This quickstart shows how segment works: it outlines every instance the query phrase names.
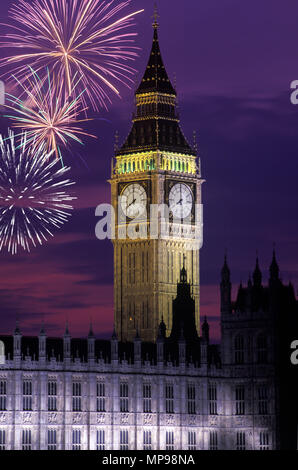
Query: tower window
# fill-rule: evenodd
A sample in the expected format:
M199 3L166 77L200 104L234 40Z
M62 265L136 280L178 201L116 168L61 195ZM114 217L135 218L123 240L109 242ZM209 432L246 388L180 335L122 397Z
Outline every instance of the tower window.
M0 380L0 411L6 411L7 395L7 382L4 380Z
M121 383L120 384L120 412L128 412L129 408L128 399L128 384L125 382Z
M188 410L188 414L196 414L196 402L195 385L193 384L188 384L187 391L187 400Z
M128 435L128 431L126 430L120 430L120 450L128 450L129 448Z
M189 431L188 434L188 450L196 450L196 432L194 431Z
M105 406L105 383L103 382L97 382L97 411L100 412L104 412L106 411Z
M235 361L236 364L243 364L244 362L244 339L242 335L237 335L235 338L234 343Z
M57 382L55 381L49 381L48 384L48 411L57 411Z
M269 450L269 434L266 432L261 432L260 435L260 450Z
M151 431L144 431L143 436L143 450L151 450L152 448L152 442Z
M236 450L245 450L246 446L245 445L245 433L243 432L237 432L236 437Z
M209 385L208 391L209 407L209 414L212 415L216 415L217 413L217 389L216 385Z
M174 450L174 432L172 431L166 431L166 450Z
M0 450L5 450L6 448L6 439L5 430L1 430L0 428Z
M32 441L31 430L29 429L24 429L22 432L22 450L31 450L32 448Z
M143 384L143 409L144 413L150 413L152 412L151 407L151 384Z
M166 407L166 413L172 414L173 412L174 414L174 394L173 385L171 384L166 384L165 389Z
M105 431L103 430L97 430L97 450L105 450Z
M145 254L146 253L142 252L142 283L144 283L145 277Z
M24 381L23 382L23 410L26 411L32 411L32 381L30 380L26 380Z
M78 411L82 411L82 405L81 407L82 401L81 395L82 393L82 386L80 382L73 382L72 387L73 385L73 395L72 399L73 405L73 411L78 412Z
M49 429L48 432L48 450L57 450L57 431L54 429Z
M74 429L72 433L72 450L81 450L81 430L75 429Z
M235 390L236 411L236 415L244 415L245 413L245 390L244 386L237 386Z
M262 386L258 388L258 411L260 415L267 415L268 413L268 390L267 386Z
M218 450L218 436L216 431L211 431L209 434L209 450Z

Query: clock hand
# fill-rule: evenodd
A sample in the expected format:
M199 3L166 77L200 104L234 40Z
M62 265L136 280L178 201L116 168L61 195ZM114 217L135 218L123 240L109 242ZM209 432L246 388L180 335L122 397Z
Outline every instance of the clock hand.
M128 208L133 205L136 201L136 199L134 199L131 204L130 204L126 207Z

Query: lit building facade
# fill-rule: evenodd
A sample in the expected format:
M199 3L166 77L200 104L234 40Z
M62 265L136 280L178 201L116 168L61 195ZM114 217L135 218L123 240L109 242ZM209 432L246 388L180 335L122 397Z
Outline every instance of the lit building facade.
M122 147L116 151L116 162L112 169L111 184L112 202L116 216L116 236L114 242L114 313L116 333L122 341L132 341L136 334L137 328L141 338L145 341L155 341L159 322L163 319L169 332L171 331L172 311L172 302L175 296L177 283L184 257L191 282L196 307L195 316L197 331L200 327L199 303L199 257L198 240L193 236L196 225L196 207L201 204L201 188L204 181L201 177L200 162L197 157L196 150L189 145L180 127L177 109L177 94L168 77L161 55L158 38L158 26L155 21L152 48L144 76L135 94L136 111L133 117L133 125ZM150 234L150 210L153 204L170 208L171 225L168 236L162 236L160 229L154 239ZM134 225L138 227L139 236L133 240L128 231ZM122 205L119 198L125 199Z
M276 344L274 311L279 311L282 316L297 319L297 303L292 286L284 286L275 274L275 256L272 263L269 286L264 288L260 282L258 263L254 275L254 282L249 281L247 287L240 286L236 302L231 302L230 274L226 261L222 270L221 293L221 316L222 338L221 346L209 344L209 328L206 318L202 325L202 336L198 337L193 329L194 317L193 300L186 272L182 270L173 307L173 329L167 338L165 324L161 322L156 343L143 342L137 334L133 342L119 342L115 332L110 341L96 340L91 329L87 339L72 339L67 327L63 339L47 338L43 327L38 337L23 337L18 326L13 335L0 337L5 346L6 362L0 366L0 445L2 449L95 450L180 450L227 449L266 450L295 445L296 434L295 423L297 409L288 389L291 378L286 374L281 383L278 367L280 354ZM285 430L282 423L283 417L287 421ZM284 390L288 395L283 401ZM297 391L293 391L293 400Z

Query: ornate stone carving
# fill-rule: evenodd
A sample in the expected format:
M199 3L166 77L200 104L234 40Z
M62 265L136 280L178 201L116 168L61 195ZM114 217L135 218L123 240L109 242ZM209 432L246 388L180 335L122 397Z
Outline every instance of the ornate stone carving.
M152 425L153 423L153 415L151 414L145 414L143 417L143 424L146 425Z
M123 424L128 424L129 420L129 414L121 414L120 417L120 423Z
M57 413L48 413L48 423L51 424L57 423Z
M80 424L82 421L82 413L74 413L73 416L73 424Z
M106 422L106 418L105 414L97 414L97 424L104 424Z
M216 426L218 423L218 416L214 415L215 416L211 416L209 419L209 424L212 426Z
M24 414L23 412L22 418L22 422L25 424L31 424L32 422L32 414L29 412L25 412Z
M175 423L175 419L174 415L170 414L168 415L166 415L165 418L165 423L168 425L173 425Z
M189 415L188 420L188 424L191 425L195 425L197 421L197 419L196 415Z
M0 423L6 423L7 419L7 417L6 413L2 412L1 414L0 412Z

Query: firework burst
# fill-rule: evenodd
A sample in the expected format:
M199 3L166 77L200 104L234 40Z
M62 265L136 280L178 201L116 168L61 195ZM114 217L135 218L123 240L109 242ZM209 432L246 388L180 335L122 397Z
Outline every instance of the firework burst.
M75 183L66 177L69 170L66 166L62 169L57 160L49 161L42 148L38 147L28 149L26 145L26 133L22 135L23 145L16 147L14 134L9 130L9 136L6 140L0 135L0 250L5 249L12 254L17 254L19 247L28 252L33 247L40 245L53 235L53 231L60 228L69 218L73 208L70 202L76 198L67 192L67 188Z
M80 119L79 115L87 109L81 106L81 98L82 94L73 100L66 99L56 79L51 79L48 71L46 81L42 81L33 69L29 68L30 72L22 83L15 77L16 81L22 88L22 99L16 97L10 94L6 94L8 104L4 106L14 113L5 116L12 119L14 128L20 128L26 132L26 139L21 139L28 145L34 144L35 146L43 148L45 154L49 154L52 150L54 155L62 161L61 145L66 146L68 141L72 140L84 144L79 136L85 136L96 137L85 132L76 124L89 120L87 119ZM72 87L74 91L80 80Z
M21 81L26 73L26 66L31 65L38 73L46 66L57 75L60 84L66 94L71 95L71 84L75 73L83 77L81 87L87 90L87 95L92 106L96 111L100 105L106 107L106 102L110 100L110 92L120 95L115 85L119 82L127 84L132 81L135 71L128 63L137 56L136 47L132 45L136 34L130 30L134 22L134 18L141 10L122 16L123 12L130 4L130 0L126 0L115 4L115 0L42 0L29 2L21 0L9 10L14 24L8 25L13 30L2 39L0 46L13 49L13 54L1 61L3 66L10 65Z

